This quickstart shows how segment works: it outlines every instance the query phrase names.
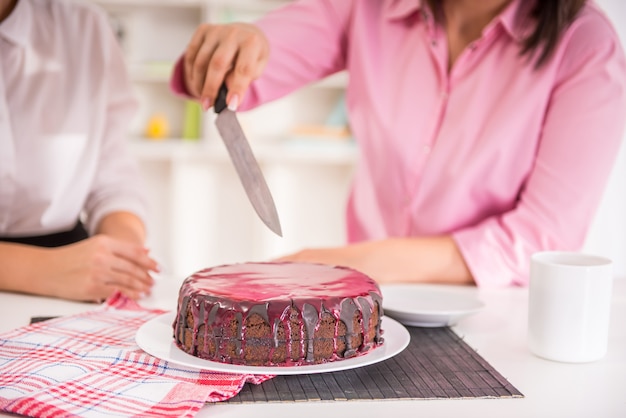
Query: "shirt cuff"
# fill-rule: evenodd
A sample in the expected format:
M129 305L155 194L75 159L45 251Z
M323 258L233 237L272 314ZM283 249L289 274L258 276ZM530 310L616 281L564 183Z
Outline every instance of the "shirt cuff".
M528 282L530 255L533 250L522 244L518 244L502 241L490 226L476 226L478 227L464 229L452 235L478 287L489 288L502 288L512 286L526 286Z
M174 66L170 80L170 87L171 91L177 95L182 96L186 98L193 98L187 89L184 77L184 55L182 55L177 61Z

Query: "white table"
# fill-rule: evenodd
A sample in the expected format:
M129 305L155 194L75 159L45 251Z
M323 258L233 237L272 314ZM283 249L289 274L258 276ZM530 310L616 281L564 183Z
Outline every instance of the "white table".
M247 416L276 418L281 416L316 417L416 417L595 417L599 418L626 417L626 277L615 280L612 306L609 348L606 357L597 362L585 364L567 364L548 361L533 356L527 349L526 336L528 294L526 289L517 288L496 290L468 289L469 293L475 291L486 306L482 311L461 321L454 329L472 347L519 390L526 396L522 399L414 400L304 402L288 403L222 404L209 405L201 410L197 417L238 417ZM46 316L71 314L94 308L94 305L0 292L0 333L28 324L31 316ZM160 278L153 295L142 301L142 306L175 309L179 281Z

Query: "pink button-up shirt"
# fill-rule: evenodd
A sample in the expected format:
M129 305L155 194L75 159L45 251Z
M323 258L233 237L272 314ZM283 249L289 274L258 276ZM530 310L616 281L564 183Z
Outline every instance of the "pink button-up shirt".
M138 168L126 148L128 126L137 108L125 67L122 54L104 13L88 4L51 0L21 0L8 18L0 24L0 236L42 235L72 228L81 214L86 215L87 228L93 233L103 216L116 211L130 211L143 218L146 209Z
M264 17L259 24L270 40L272 55L262 77L254 82L240 107L241 111L282 96L307 83L347 68L350 75L346 95L351 128L361 150L347 209L348 238L352 241L396 237L452 234L479 286L524 285L527 281L529 257L535 251L550 249L570 250L580 248L597 207L621 141L626 113L626 62L618 38L606 17L593 5L587 5L565 33L551 59L538 70L527 56L520 56L520 46L528 30L518 10L524 1L515 0L483 30L482 36L463 51L449 72L446 33L425 6L416 0L306 0L293 3Z

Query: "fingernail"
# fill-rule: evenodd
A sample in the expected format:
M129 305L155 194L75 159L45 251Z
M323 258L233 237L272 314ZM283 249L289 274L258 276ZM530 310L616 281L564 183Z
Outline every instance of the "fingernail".
M236 94L234 94L231 98L229 103L228 105L228 109L234 112L237 110L239 103L239 96Z
M202 107L205 112L210 108L211 102L209 98L204 98L201 103Z

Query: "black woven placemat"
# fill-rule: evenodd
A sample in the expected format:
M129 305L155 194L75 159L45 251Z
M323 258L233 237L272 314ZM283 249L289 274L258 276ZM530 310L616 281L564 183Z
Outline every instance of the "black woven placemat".
M232 403L309 401L332 400L426 399L447 398L499 398L524 397L520 392L448 327L431 328L407 327L411 336L411 341L406 349L390 359L371 365L349 370L316 374L277 376L259 385L246 384L238 395L226 401Z

